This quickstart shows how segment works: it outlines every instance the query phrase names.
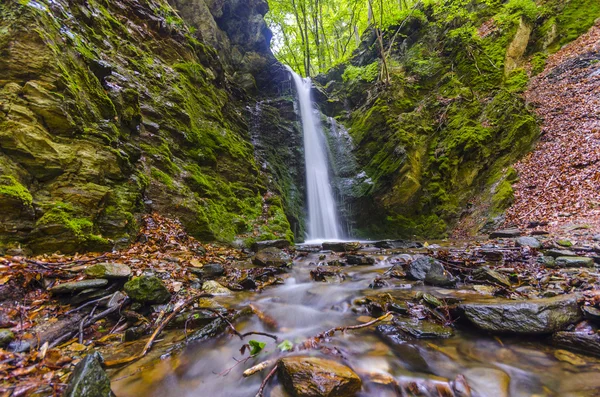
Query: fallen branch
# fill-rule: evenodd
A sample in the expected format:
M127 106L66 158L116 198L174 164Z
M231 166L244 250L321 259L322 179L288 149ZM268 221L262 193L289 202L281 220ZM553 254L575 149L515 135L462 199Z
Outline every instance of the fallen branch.
M248 369L243 372L243 377L248 377L253 375L258 372L262 371L271 365L272 365L277 361L274 359L272 360L267 360L260 363Z
M263 397L263 393L265 388L269 381L275 374L279 364L275 364L271 370L262 382L258 391L256 395L256 397Z
M108 256L106 253L95 258L79 260L66 261L60 262L44 262L31 259L26 259L25 262L43 267L48 266L64 266L79 265L88 263L104 259Z
M275 335L263 332L254 331L250 331L243 334L238 331L228 319L216 310L208 308L203 309L211 312L215 314L220 318L227 323L228 327L232 330L232 332L242 340L246 337L252 335L259 335L268 337L273 339L277 342L279 338ZM251 310L255 313L254 308L250 305Z
M211 294L201 293L193 296L184 301L180 306L176 308L163 320L150 337L143 350L139 354L126 358L104 362L104 367L112 367L132 362L145 356L150 350L157 337L173 318L179 313L202 297L211 297Z

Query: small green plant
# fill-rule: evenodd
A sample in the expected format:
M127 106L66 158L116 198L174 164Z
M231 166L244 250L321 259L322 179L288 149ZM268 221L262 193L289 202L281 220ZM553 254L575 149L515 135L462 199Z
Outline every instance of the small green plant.
M379 61L376 61L368 65L361 67L357 67L352 65L348 65L342 76L342 77L345 82L358 80L368 82L372 82L376 80L379 74L380 67L379 65Z

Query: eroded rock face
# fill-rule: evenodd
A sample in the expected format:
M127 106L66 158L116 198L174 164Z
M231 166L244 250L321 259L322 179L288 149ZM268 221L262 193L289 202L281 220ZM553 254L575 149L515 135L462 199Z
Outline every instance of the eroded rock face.
M286 390L294 396L301 397L350 397L355 395L361 389L362 385L361 380L356 373L346 366L331 360L314 357L294 356L296 357L287 357L280 360L278 373Z
M578 321L581 317L576 295L567 295L552 298L517 301L505 300L489 303L469 303L459 305L459 309L463 312L465 318L475 326L483 330L496 333L529 334L546 334L561 330L567 326Z

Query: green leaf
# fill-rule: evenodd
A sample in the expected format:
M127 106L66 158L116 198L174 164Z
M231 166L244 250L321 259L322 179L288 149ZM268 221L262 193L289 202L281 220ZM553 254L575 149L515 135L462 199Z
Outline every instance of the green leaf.
M265 342L260 342L255 340L251 340L249 341L249 345L251 348L251 352L250 350L251 355L255 355L262 351L266 344Z
M293 343L286 339L277 346L282 352L289 351L293 349Z

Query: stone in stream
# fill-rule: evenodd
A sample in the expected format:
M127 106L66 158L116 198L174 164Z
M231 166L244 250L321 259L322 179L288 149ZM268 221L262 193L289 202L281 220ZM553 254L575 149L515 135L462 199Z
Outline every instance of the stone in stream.
M50 288L50 292L54 294L70 294L76 292L82 291L95 288L100 288L105 286L108 284L108 280L104 279L92 279L88 280L84 280L59 284L54 286Z
M189 271L199 277L206 279L214 278L222 276L225 272L225 268L221 264L215 263L211 263L202 266L201 268L192 267L188 268Z
M489 332L498 333L529 334L543 334L552 333L563 329L567 326L577 322L581 317L576 295L565 295L560 297L516 301L512 300L501 300L488 303L466 303L458 306L464 317L476 327Z
M508 229L498 230L491 233L489 237L491 238L489 239L500 238L511 238L518 237L521 235L521 231L519 229L515 228L510 228Z
M287 391L293 396L310 397L348 397L353 396L360 391L362 384L360 377L348 367L334 361L316 357L296 356L283 358L279 362L278 373L282 383Z
M202 288L203 291L210 294L215 295L230 295L232 291L217 282L212 280L211 280L203 283Z
M556 266L561 267L594 267L594 262L593 258L588 257L570 256L561 256L556 258Z
M346 252L359 250L363 245L358 242L322 242L322 250L329 250L335 252Z
M76 366L68 381L68 385L64 393L64 397L114 397L110 385L110 379L101 366L102 359L98 352L85 356Z
M0 347L4 347L6 346L14 340L15 336L13 332L7 329L0 329Z
M406 240L381 240L383 241L378 241L373 244L376 248L387 249L401 249L420 248L424 245L417 242Z
M466 379L469 386L473 392L473 396L484 397L508 397L509 395L510 378L508 374L501 370L493 368L482 367L466 369L463 374Z
M96 278L103 278L110 279L127 278L131 275L131 271L130 267L124 264L116 263L101 263L88 267L85 271L85 275Z
M448 338L453 335L453 329L449 327L437 324L430 321L420 321L397 319L393 322L399 330L411 337L417 339L431 339Z
M450 287L455 285L457 280L450 274L446 271L441 263L434 260L431 262L431 266L425 277L425 283L436 286L443 286Z
M276 267L285 266L291 263L293 261L288 254L278 248L273 247L269 247L264 249L257 252L253 259L253 263L258 266L272 266Z
M345 257L347 265L371 265L375 264L375 260L373 257L361 255L346 255Z
M552 335L552 343L557 346L565 348L573 351L596 356L600 356L600 335L596 332L577 331L573 332L561 331Z
M539 240L534 237L523 236L516 239L516 246L519 247L527 247L535 249L539 249L542 246Z
M171 295L161 279L155 276L143 275L142 276L133 278L124 285L124 289L128 296L135 301L145 303L157 303L159 304L168 302L171 298Z
M257 252L267 248L273 248L271 247L282 249L288 248L290 246L290 242L287 240L283 239L280 239L276 240L272 240L260 241L253 243L251 247L252 251Z
M473 279L481 281L487 281L492 283L498 285L508 288L511 288L511 284L508 278L500 273L493 270L486 266L476 269L473 273Z

